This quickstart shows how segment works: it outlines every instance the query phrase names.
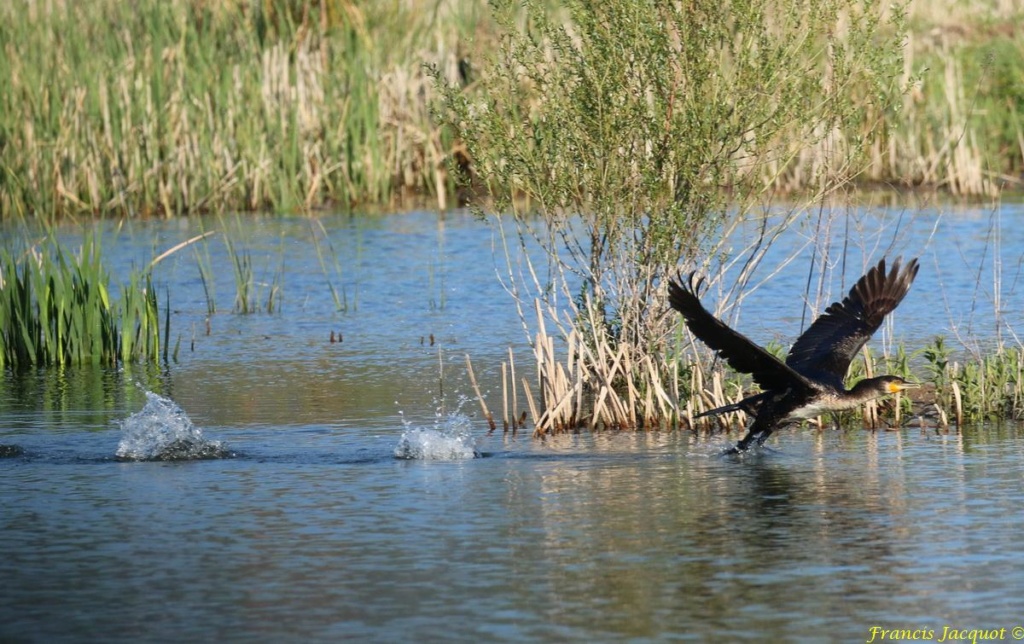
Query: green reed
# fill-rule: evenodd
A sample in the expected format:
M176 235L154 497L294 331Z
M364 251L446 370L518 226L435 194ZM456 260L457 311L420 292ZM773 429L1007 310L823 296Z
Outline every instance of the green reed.
M284 256L285 258L284 248L278 250L278 257L280 264L269 281L262 281L261 285L267 289L266 296L265 310L269 315L280 311L282 296L283 296L282 279L285 268Z
M254 313L258 310L256 299L256 283L250 253L245 250L237 250L229 235L224 235L224 240L231 263L235 284L235 311L242 314Z
M969 354L957 359L943 337L937 336L929 343L909 354L901 343L891 353L876 357L865 349L863 357L852 365L849 379L851 383L864 377L888 373L922 384L921 393L912 392L910 396L900 396L899 417L908 421L914 413L937 417L940 426L1024 418L1024 349L1017 347L999 347L987 354ZM896 416L894 403L881 403L886 419L891 422Z
M202 248L194 247L193 252L203 289L206 305L208 315L213 315L217 312L215 293L215 283L212 268L212 264L207 243L204 240Z
M493 19L484 0L430 0L420 3L355 3L348 0L250 2L187 0L97 1L78 3L59 0L43 3L9 2L0 9L0 217L26 216L175 214L202 211L247 210L305 211L321 205L395 204L410 196L447 207L454 189L446 162L453 158L472 171L474 163L452 130L440 127L430 112L437 90L424 71L425 62L473 98L486 74L482 53L498 48ZM1022 46L1011 27L1019 15L993 12L967 15L955 29L934 29L937 14L917 18L908 43L901 110L867 113L845 140L786 152L754 179L785 189L808 188L831 156L856 146L864 132L880 133L870 147L872 163L861 179L939 186L961 194L987 194L1003 185L1020 185L1022 124L1020 119ZM853 103L870 101L871 87L847 87ZM551 0L538 4L548 11L562 3Z
M156 362L160 356L160 335L159 312L150 272L133 272L121 291L119 300L112 299L109 287L110 278L102 263L99 243L92 235L86 235L77 256L69 253L52 239L42 245L19 252L6 248L0 249L0 365L13 367L93 364L112 365L141 361Z
M228 223L224 218L219 219L222 230L221 237L223 241L234 279L235 287L234 312L242 314L251 314L264 310L268 313L273 313L279 310L283 292L282 285L285 251L282 247L277 252L276 257L280 264L269 278L257 275L257 266L254 262L252 249L245 245L245 224L242 218L236 216L232 230L228 231ZM216 307L212 301L213 281L208 257L204 260L199 260L199 271L206 290L208 313ZM275 256L267 255L265 259L261 259L259 267L267 273L271 271L270 262Z
M329 13L314 11L301 23L286 11L272 9L296 3L210 3L197 0L145 0L129 5L111 0L83 3L58 2L40 4L11 3L0 7L0 41L6 53L0 60L0 215L24 214L48 218L75 213L118 215L264 209L293 212L324 204L387 203L409 193L444 196L446 179L439 129L430 124L430 82L421 68L426 60L456 70L456 41L473 31L477 13L437 0L432 12L398 3L369 3L363 8L342 0L324 0Z
M958 423L1024 418L1024 350L1020 347L1000 347L986 355L973 355L961 361L950 359L945 351L943 338L937 338L922 351L935 385L937 406Z
M343 276L341 265L337 253L323 224L318 219L310 221L311 237L321 270L323 274L337 311L346 313L349 309L348 296L342 284L340 293L332 278L332 272L340 284ZM327 265L323 245L329 253L333 264L332 270ZM324 244L319 241L322 235Z

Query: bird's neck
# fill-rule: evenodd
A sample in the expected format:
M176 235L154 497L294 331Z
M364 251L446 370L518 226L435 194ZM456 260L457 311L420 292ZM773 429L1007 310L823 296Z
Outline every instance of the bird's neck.
M878 384L884 380L880 377L863 379L855 384L849 391L849 397L853 403L852 399L856 399L858 403L866 402L886 395L884 390Z

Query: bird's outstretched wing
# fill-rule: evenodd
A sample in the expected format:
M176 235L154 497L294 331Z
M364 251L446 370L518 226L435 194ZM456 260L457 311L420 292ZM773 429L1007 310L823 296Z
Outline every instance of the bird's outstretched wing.
M736 371L750 374L755 382L763 389L775 389L790 386L810 386L805 377L745 336L732 329L705 309L701 303L698 295L704 280L692 272L685 283L680 275L668 284L669 302L673 309L681 313L687 326L694 335L712 349Z
M886 315L896 308L906 295L918 271L917 258L913 259L901 270L901 261L897 257L888 273L884 258L860 278L843 301L832 303L795 342L786 358L786 364L810 379L841 386L853 358L882 323Z

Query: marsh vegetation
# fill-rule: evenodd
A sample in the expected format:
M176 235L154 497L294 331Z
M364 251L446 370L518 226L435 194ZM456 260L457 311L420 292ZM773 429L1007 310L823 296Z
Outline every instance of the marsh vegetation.
M501 277L533 347L534 366L505 364L511 426L527 406L539 433L587 427L689 427L698 411L736 399L748 387L694 346L665 307L662 278L681 268L700 268L713 277L719 314L729 316L777 270L764 262L773 241L789 226L807 226L830 240L846 233L842 209L851 190L862 185L923 186L988 198L1017 185L1022 167L1019 11L1007 4L977 17L976 8L915 3L892 9L854 1L699 3L687 9L654 3L506 2L459 1L360 3L345 0L206 3L201 0L71 3L57 1L0 7L0 217L7 221L217 214L190 247L211 316L218 312L213 273L234 275L234 313L276 313L286 288L284 260L257 265L245 241L244 211L311 213L324 209L472 206L501 213L515 225L498 229L506 267ZM134 273L112 298L95 247L78 253L29 240L7 245L0 285L5 290L5 364L152 361L173 357L168 310L162 315L148 272ZM1020 413L1019 354L1003 346L985 355L950 352L940 340L920 354L890 346L858 367L863 374L926 365L937 423ZM811 245L804 298L809 316L828 304L825 285L869 248L835 252ZM336 311L352 311L359 305L329 239L311 218L311 245ZM912 412L906 399L865 414L866 423L901 422ZM765 223L747 246L730 247L731 231L751 220ZM52 316L49 283L68 284L68 312ZM69 347L66 316L82 316L68 327L99 329L62 354L46 347ZM430 274L433 306L445 307L445 290ZM229 264L214 265L210 244L226 247Z
M495 3L495 13L484 0L366 3L349 0L268 0L264 2L169 0L70 2L17 0L0 8L0 217L127 216L249 210L308 211L323 207L397 207L419 201L443 208L459 203L448 168L451 161L470 171L483 161L466 154L466 142L441 126L431 113L439 93L425 66L480 101L499 80L486 60L514 27L547 15L554 29L573 5L555 0ZM830 42L813 42L805 31L787 44L788 59L737 59L726 65L752 64L746 86L719 84L718 89L750 89L736 106L773 101L752 83L757 79L777 98L775 73L794 80L807 70L802 96L785 98L791 103L838 102L857 108L837 130L827 121L753 164L747 177L771 191L818 191L822 174L842 167L851 150L862 150L872 160L850 179L893 186L933 186L960 195L992 195L1006 185L1019 187L1022 161L1020 8L1013 3L918 2L907 4L907 30L898 33L885 26L888 14L869 32L858 26L871 2L737 3L736 20L722 24L738 37L729 47L752 48L743 31L759 10L785 31L823 25L827 14L850 11L850 21L835 22ZM709 94L701 137L736 136L741 122L723 112L735 96ZM656 86L639 77L634 82L664 107L692 96L682 84ZM867 55L892 57L886 78L850 74L843 63L827 70L825 59L863 67ZM715 81L664 57L661 63L687 77L693 88L714 89ZM507 108L530 110L527 94L500 97ZM536 45L553 54L560 40L550 29ZM566 39L589 29L578 10ZM665 123L629 121L630 126L651 130ZM679 48L700 44L680 31ZM707 72L715 61L698 57L694 62ZM697 12L724 11L725 7L695 5ZM612 9L629 12L632 3L615 2ZM881 40L856 43L869 33ZM637 36L624 26L623 39ZM643 55L656 54L649 41ZM779 130L781 122L759 126ZM530 141L517 139L528 153ZM589 84L613 81L594 77Z
M160 313L150 274L144 271L131 273L119 292L111 293L110 277L101 260L102 254L97 240L90 235L85 238L77 253L71 253L51 238L19 251L8 247L0 250L0 367L84 365L100 364L112 367L138 361L156 361L162 355L167 358L167 337L161 337ZM166 335L168 328L166 320L163 327Z

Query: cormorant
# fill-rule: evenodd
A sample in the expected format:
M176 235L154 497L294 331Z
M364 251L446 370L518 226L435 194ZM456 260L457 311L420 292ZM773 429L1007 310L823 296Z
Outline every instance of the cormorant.
M884 258L860 278L843 301L832 303L795 342L784 362L725 324L705 309L698 298L704 280L692 272L684 285L681 275L668 284L670 305L681 314L691 332L719 355L736 371L750 374L763 391L737 403L705 412L701 416L738 410L754 415L754 421L744 438L726 453L744 452L755 439L759 446L780 426L795 420L813 418L823 413L851 409L876 398L918 386L897 376L887 375L862 380L847 391L843 381L854 356L880 326L885 316L897 307L907 293L919 269L916 257L902 268L898 257L888 273Z

